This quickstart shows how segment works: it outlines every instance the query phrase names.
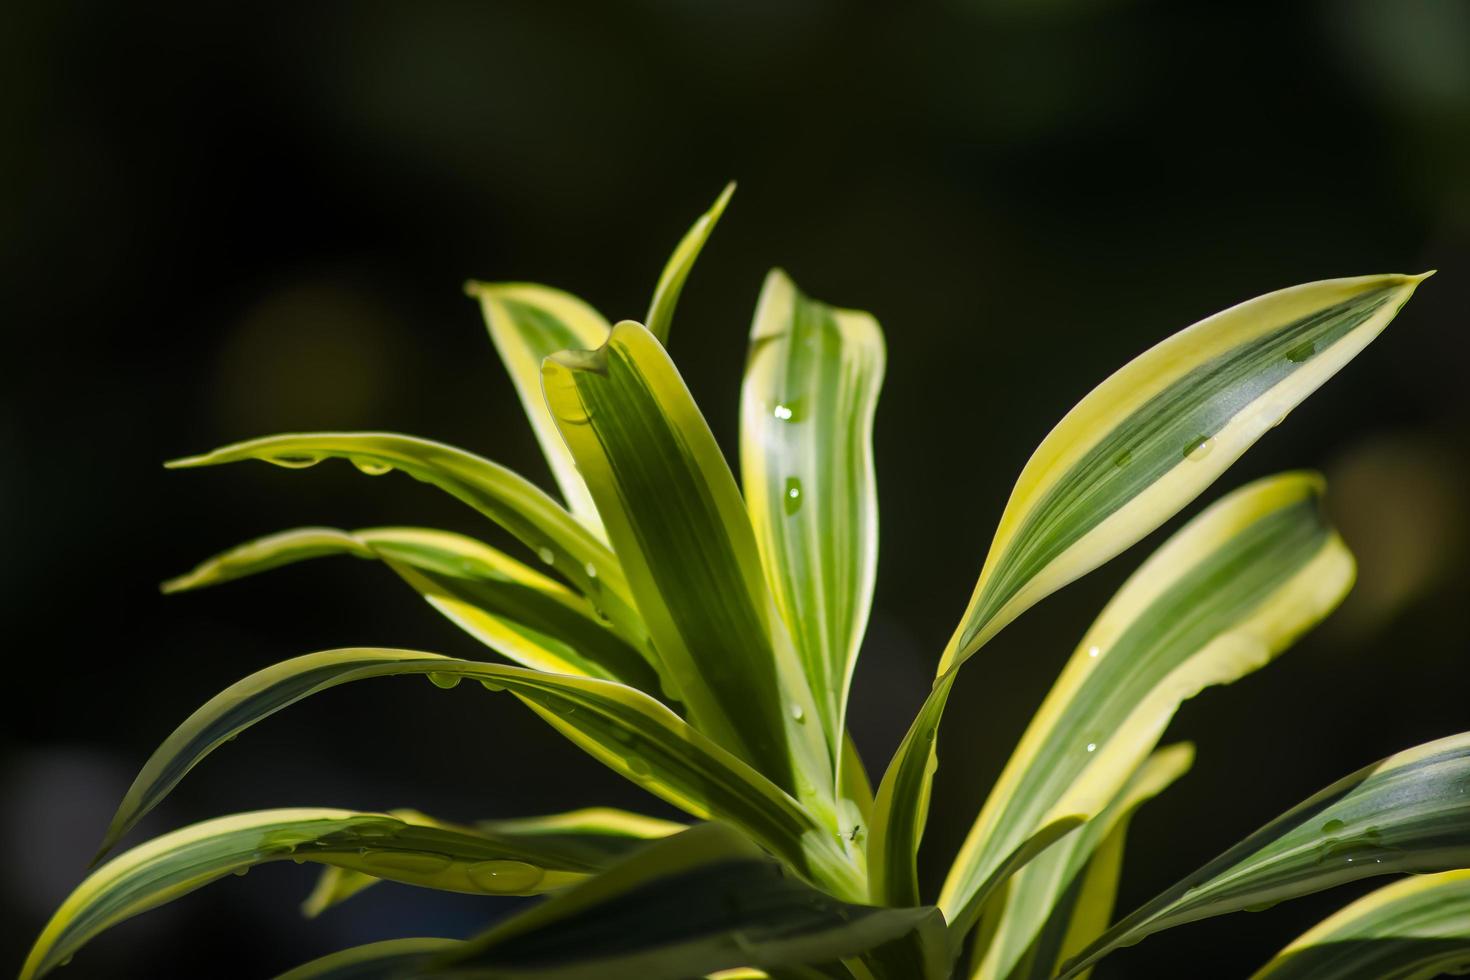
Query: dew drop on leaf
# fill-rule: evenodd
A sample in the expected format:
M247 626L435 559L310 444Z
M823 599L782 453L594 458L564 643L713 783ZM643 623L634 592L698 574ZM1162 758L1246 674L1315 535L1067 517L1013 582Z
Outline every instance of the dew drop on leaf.
M555 559L555 552L549 547L543 546L537 549L537 555L542 562L549 565L553 563Z
M805 712L801 705L793 703L790 707L790 713L793 720L799 723L804 723L805 719Z
M1183 448L1182 455L1186 460L1198 462L1207 457L1214 447L1215 443L1214 437L1202 435L1193 440Z
M786 481L783 496L783 507L786 515L793 515L800 509L802 502L802 490L801 481L795 477L789 477Z
M357 459L353 459L352 463L361 473L371 476L383 475L389 472L393 469L393 465L374 461Z
M1301 363L1307 360L1316 353L1316 346L1313 340L1308 340L1288 350L1285 355L1288 361L1295 363Z
M312 466L321 461L322 457L318 454L308 453L292 453L265 457L266 462L286 468L298 469Z
M430 682L439 688L447 690L454 688L461 682L461 675L442 672L430 672L427 676Z
M525 891L535 886L545 876L542 869L528 863L514 860L490 860L471 865L466 868L466 874L475 886L486 892L500 894Z

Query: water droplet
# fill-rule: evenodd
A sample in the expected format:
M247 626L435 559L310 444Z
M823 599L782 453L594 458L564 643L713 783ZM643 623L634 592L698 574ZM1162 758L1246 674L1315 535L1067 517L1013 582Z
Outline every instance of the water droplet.
M1308 340L1288 350L1285 355L1288 361L1295 363L1301 363L1307 360L1316 353L1316 346L1313 340Z
M247 875L250 869L250 866L246 865L233 870L233 874L239 877L243 877Z
M542 869L528 863L514 860L490 860L468 866L465 870L467 876L474 885L487 893L500 894L524 892L538 884L545 875Z
M537 555L542 562L549 565L553 563L555 559L555 553L549 546L543 546L537 549Z
M499 693L505 691L505 687L502 685L493 681L482 679L479 684L488 691Z
M1331 819L1322 825L1321 829L1323 833L1334 833L1341 830L1345 825L1344 821L1340 819Z
M773 416L778 420L789 421L792 417L792 412L791 408L783 404L777 404L772 411Z
M1100 647L1093 645L1088 647L1088 657L1095 659L1099 657L1101 653Z
M1120 468L1126 467L1131 462L1132 458L1131 450L1125 449L1117 454L1113 460L1115 467Z
M1097 747L1096 743L1090 742L1086 744L1086 752L1091 753L1095 751Z
M786 481L783 497L783 507L786 515L794 515L801 507L802 488L800 480L795 477L789 477Z
M636 778L641 779L651 776L651 769L647 762L639 756L631 755L626 758L626 764L631 774Z
M591 562L587 562L584 567L585 574L590 579L596 579L598 574L595 565Z
M460 675L441 672L431 672L427 674L429 681L439 688L446 690L456 688L462 679Z
M1202 435L1194 439L1183 448L1182 454L1184 458L1190 461L1200 461L1207 457L1214 447L1215 441L1214 437Z
M358 459L353 459L352 463L359 471L367 475L372 476L382 475L389 472L394 468L391 464L374 461Z
M388 875L435 875L449 868L453 862L449 856L435 853L387 850L369 850L361 859L370 868Z
M799 704L793 703L790 707L790 713L793 720L799 723L804 723L805 719L805 713L803 707Z
M286 468L300 469L312 466L321 461L322 456L314 453L288 453L265 457L266 462Z

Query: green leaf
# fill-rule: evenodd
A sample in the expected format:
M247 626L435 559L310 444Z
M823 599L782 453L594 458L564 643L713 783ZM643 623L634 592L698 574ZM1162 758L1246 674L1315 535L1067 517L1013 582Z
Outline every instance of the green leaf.
M378 942L342 950L314 960L280 975L276 980L397 980L416 975L431 962L460 946L460 940L433 938L407 938Z
M646 319L648 329L661 344L667 345L676 304L685 282L694 264L735 190L736 184L732 180L723 190L710 209L698 218L679 243L660 274Z
M194 468L254 459L289 468L307 468L327 458L345 458L366 474L379 475L396 469L450 493L501 526L562 575L605 612L625 636L639 635L642 630L621 566L605 544L544 492L508 469L457 448L417 438L388 433L325 433L275 435L225 446L203 455L167 462L168 468Z
M1141 355L1099 385L1062 419L1029 459L1008 502L966 614L944 654L941 671L963 661L1026 607L1119 553L1171 517L1204 490L1269 429L1348 362L1385 328L1425 276L1385 275L1320 281L1277 291L1240 304L1177 333Z
M232 815L196 824L145 842L97 869L67 898L40 935L21 972L22 980L41 976L68 959L90 939L119 922L188 893L229 874L243 874L255 865L278 860L306 861L337 866L404 883L474 894L537 895L586 877L591 868L536 840L516 841L436 826L422 826L388 815L328 809L282 809Z
M1357 900L1295 940L1254 976L1252 980L1380 980L1391 977L1403 980L1423 980L1443 974L1462 974L1470 964L1470 870L1456 870L1398 880Z
M1088 630L1003 771L949 873L939 902L954 930L966 930L980 914L976 890L1008 852L1039 827L1070 814L1089 820L1107 805L1157 743L1181 702L1208 686L1229 683L1264 665L1333 609L1352 585L1353 558L1321 511L1322 478L1310 473L1290 473L1261 479L1231 493L1201 513L1160 547L1129 579Z
M626 321L615 327L606 347L591 353L565 352L548 357L543 369L545 391L558 425L593 494L651 636L694 726L797 796L835 830L832 797L834 761L819 724L812 722L817 710L800 663L765 582L755 538L735 481L708 427L663 347L642 326Z
M1023 469L1004 512L968 608L941 658L939 677L880 783L875 827L885 836L876 842L875 880L893 897L915 899L912 868L922 830L935 760L935 734L959 666L1001 628L1036 601L1119 553L1171 517L1208 486L1252 444L1377 336L1429 273L1419 276L1390 275L1321 281L1266 294L1196 323L1134 359L1087 395L1046 437Z
M586 303L565 292L536 284L467 282L466 293L480 302L489 334L509 374L535 434L571 512L598 538L606 539L596 507L554 425L541 390L540 367L543 358L563 349L595 349L605 342L610 329L606 320Z
M436 964L439 971L490 977L537 976L553 980L643 980L650 977L693 976L736 967L777 968L857 955L937 920L934 909L883 909L844 903L808 885L740 835L717 823L695 828L654 844L608 871L505 922L448 954Z
M1260 908L1368 876L1406 872L1421 873L1445 871L1470 866L1470 734L1462 734L1412 748L1354 773L1303 802L1120 921L1067 966L1069 977L1094 964L1112 950L1181 924L1235 911Z
M104 841L104 851L117 841L209 752L254 723L310 695L344 683L376 677L410 674L426 675L439 686L454 686L462 677L477 680L491 689L511 691L556 729L601 762L660 797L700 819L718 815L745 830L764 845L840 895L861 894L855 872L834 836L780 789L695 730L652 697L613 682L537 672L517 667L454 659L423 652L377 649L348 649L300 656L253 674L222 692L187 719L150 758L126 795Z
M840 751L850 682L871 606L878 548L876 487L871 446L873 416L884 371L885 353L881 329L869 314L834 308L804 297L782 271L769 273L755 313L741 402L741 468L745 498L769 580L816 698L819 719L834 755Z
M611 631L591 604L567 588L478 540L449 532L421 528L391 527L345 531L331 528L309 527L285 531L246 543L212 557L187 574L165 583L162 589L170 593L207 587L303 560L341 554L383 561L439 611L484 644L518 663L534 669L615 680L651 693L660 690L651 649L642 655Z
M1194 758L1193 746L1183 742L1157 751L1138 767L1108 806L1080 830L1055 844L1017 873L987 906L986 948L982 962L973 975L976 980L1047 980L1055 976L1062 963L1106 930L1114 904L1128 824L1135 810L1187 772ZM1001 917L997 923L989 921L992 913Z
M420 826L434 826L465 833L478 833L497 840L517 841L529 838L540 853L558 856L578 867L602 869L629 854L650 840L662 838L686 829L686 825L610 808L589 808L582 810L536 817L481 821L471 827L443 822L413 810L390 810L390 815ZM378 877L340 867L330 866L323 870L314 889L303 904L302 911L308 917L315 917L378 881Z

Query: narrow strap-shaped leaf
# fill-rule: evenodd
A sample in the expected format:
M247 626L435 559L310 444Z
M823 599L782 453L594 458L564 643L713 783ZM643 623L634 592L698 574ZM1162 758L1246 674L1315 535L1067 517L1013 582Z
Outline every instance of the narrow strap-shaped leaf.
M972 598L941 659L939 678L882 779L875 824L887 837L876 842L875 880L908 889L936 759L934 739L958 667L1007 623L1034 602L1114 556L1171 517L1208 486L1254 442L1375 338L1404 304L1425 276L1391 275L1321 281L1266 294L1194 324L1139 356L1088 394L1048 435L1025 466L1004 512Z
M1455 870L1439 874L1418 876L1397 881L1358 899L1296 939L1253 976L1252 980L1421 980L1445 974L1461 975L1470 964L1470 870Z
M371 528L352 531L307 526L253 540L210 558L186 574L163 584L164 592L177 592L211 586L299 561L339 554L382 560L439 611L484 644L516 662L534 669L615 680L652 693L661 689L652 664L657 658L649 649L644 656L610 630L591 603L559 583L474 538L434 529L399 527Z
M365 474L378 475L397 469L448 492L501 526L576 586L606 613L624 635L638 635L642 629L622 570L610 549L553 499L519 475L499 465L459 449L436 442L390 433L326 433L276 435L229 445L203 455L176 460L166 464L170 468L192 468L254 459L289 468L309 467L327 458L346 458Z
M196 824L153 839L124 853L96 870L74 890L43 930L21 971L22 980L38 977L70 958L84 943L118 922L181 896L228 874L242 874L257 864L288 859L334 865L401 882L474 894L529 895L561 888L595 870L583 862L563 860L563 854L535 840L517 841L409 822L389 815L329 809L282 809L232 815Z
M1089 629L1019 743L951 868L939 903L955 930L967 929L979 914L974 891L1009 850L1040 826L1069 813L1091 818L1107 804L1156 744L1180 703L1210 685L1229 683L1262 666L1335 607L1353 582L1354 559L1320 510L1322 479L1311 473L1290 473L1258 480L1226 496L1188 523L1134 573Z
M835 756L840 750L849 686L872 601L878 542L876 485L872 453L872 423L885 364L884 342L877 322L868 314L831 307L805 297L782 271L769 273L755 312L741 402L741 472L746 501L771 586L800 656L817 703L818 717Z
M645 623L694 725L802 800L835 828L832 797L834 759L815 719L817 710L801 666L766 584L752 528L733 477L710 430L663 347L639 324L624 321L615 327L607 345L594 353L564 352L546 359L543 382L555 419L594 496Z
M278 976L276 980L400 980L417 975L432 961L453 951L463 943L459 940L435 938L405 938L378 942L338 951L297 967Z
M478 821L475 825L486 832L552 836L573 835L590 843L601 841L618 841L626 839L649 840L663 838L687 829L686 824L610 807L590 807L566 812L528 817L506 818Z
M1470 734L1462 734L1418 746L1360 770L1306 800L1120 921L1067 966L1069 978L1113 950L1174 926L1243 909L1257 909L1363 877L1402 872L1427 873L1470 867Z
M1159 750L1138 767L1108 806L1078 831L1055 844L1014 876L1003 894L998 893L985 913L1000 916L999 922L987 928L988 946L974 978L1016 980L1050 980L1062 963L1102 933L1108 925L1115 897L1128 822L1137 808L1170 785L1190 768L1194 754L1193 746L1185 742Z
M1277 291L1237 305L1177 333L1130 362L1087 395L1046 437L1023 469L1004 512L970 604L943 658L941 672L962 661L1025 608L1122 551L1172 516L1219 477L1244 451L1352 358L1383 330L1425 276L1382 275L1320 281Z
M481 821L472 827L443 822L411 810L390 810L390 815L423 826L436 826L467 833L480 833L495 839L518 840L531 837L539 850L555 855L563 852L567 860L599 870L626 856L649 840L658 839L686 829L686 825L611 808L590 808L582 810L536 817ZM379 880L372 875L336 866L323 868L316 885L302 906L303 914L311 918L357 894Z
M547 355L566 349L594 349L604 344L610 329L606 320L583 301L563 291L529 283L485 283L467 282L466 293L479 301L490 337L513 383L537 439L572 514L599 539L606 539L596 507L550 416L540 387L540 364Z
M104 852L167 794L189 770L216 747L258 721L310 695L341 684L376 677L419 673L444 688L472 678L493 689L511 691L554 727L604 764L699 819L717 815L744 829L757 840L839 894L856 895L862 891L839 843L797 803L758 773L696 731L659 702L642 693L613 682L537 672L518 667L454 659L424 652L360 648L324 652L294 658L253 674L222 692L187 719L153 754L125 796L103 843Z
M708 824L655 843L605 873L514 917L438 960L437 971L492 977L534 976L557 980L671 980L739 967L778 968L857 955L911 931L934 918L933 909L885 909L844 903L807 884L742 836L721 824Z
M698 256L723 213L737 186L732 180L723 190L709 210L699 217L679 242L660 274L646 318L647 328L661 344L667 345L677 300Z

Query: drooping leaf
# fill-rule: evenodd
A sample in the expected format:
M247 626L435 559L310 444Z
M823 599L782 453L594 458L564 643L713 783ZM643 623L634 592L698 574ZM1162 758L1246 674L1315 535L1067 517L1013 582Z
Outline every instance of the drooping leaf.
M69 896L42 932L21 971L22 980L40 977L67 960L92 937L121 921L181 896L229 874L242 874L257 864L288 859L333 865L401 882L474 894L519 895L541 894L586 877L591 868L533 839L518 841L433 826L420 826L389 815L329 809L282 809L232 815L196 824L145 842L98 868Z
M667 345L676 304L685 282L697 258L735 191L736 185L732 180L723 190L710 209L698 218L678 244L661 273L646 318L647 329L662 344Z
M1402 872L1427 873L1470 867L1470 734L1462 734L1415 747L1362 769L1309 798L1117 923L1067 965L1069 978L1114 950L1175 926L1243 909L1257 909L1364 877Z
M973 976L979 980L1050 980L1065 961L1106 930L1114 904L1128 824L1135 810L1186 772L1194 759L1193 745L1181 743L1158 750L1138 767L1108 806L1081 829L1049 848L1011 879L1008 888L993 899L985 914L999 916L998 923L987 922L985 956Z
M1087 632L1003 771L949 873L939 903L955 930L967 929L980 913L975 890L1001 858L1035 829L1068 814L1090 818L1102 810L1157 743L1180 703L1210 685L1229 683L1262 666L1335 607L1350 587L1355 569L1352 556L1319 509L1323 483L1316 474L1290 473L1262 479L1230 493L1187 524L1133 574Z
M936 761L934 738L959 666L1007 623L1034 602L1114 556L1174 515L1208 486L1252 444L1377 336L1427 275L1390 275L1320 281L1266 294L1196 323L1134 359L1087 395L1048 435L1025 466L1004 512L968 608L941 658L939 678L881 781L874 824L885 836L876 842L876 880L886 883L894 897L915 899L912 872Z
M1460 975L1470 966L1470 869L1400 879L1357 900L1296 939L1253 976L1252 980L1422 980L1446 974Z
M752 528L735 482L710 430L663 347L638 323L617 324L606 346L593 353L565 352L548 357L543 369L544 387L556 421L592 492L648 630L693 724L808 805L835 829L832 796L834 761L815 717L816 707L801 666L766 584Z
M544 673L511 666L455 659L410 650L348 649L300 656L253 674L222 692L187 719L150 758L126 795L104 841L104 851L118 840L209 752L250 725L310 695L344 683L376 677L410 674L426 675L439 686L454 686L462 677L477 680L491 688L510 691L572 741L604 764L699 819L716 816L729 821L839 895L861 894L853 868L836 838L779 788L695 730L659 702L638 691L609 681Z
M450 493L501 526L598 605L626 637L639 635L642 629L621 567L607 546L548 495L512 471L460 449L435 442L389 433L311 433L271 436L225 446L203 455L167 462L168 468L192 468L255 459L290 468L308 467L328 458L345 458L366 474L377 475L396 469Z
M440 959L429 971L493 977L537 976L557 980L652 980L693 976L736 967L771 969L854 956L933 922L939 917L934 909L885 909L844 903L814 888L727 826L710 823L655 843L601 875L516 916ZM906 980L938 980L940 974L910 974Z
M540 367L543 358L561 350L595 349L604 343L611 328L605 319L583 301L563 291L529 283L466 283L466 293L479 301L490 336L510 376L534 432L572 514L599 539L606 539L594 504L552 420L541 390Z
M841 751L849 686L871 605L877 563L877 501L871 442L873 417L885 365L883 337L876 321L866 313L833 308L805 297L782 271L769 273L755 313L741 403L741 468L745 498L769 580L816 698L819 719L834 755Z
M530 838L540 853L562 856L579 866L600 870L625 857L648 841L661 838L686 829L686 825L611 808L590 808L576 811L535 817L480 821L472 827L439 821L417 811L401 810L390 811L390 815L421 826L437 826L448 830L486 835L492 839L514 841ZM366 873L335 866L324 867L315 887L302 906L303 914L314 918L381 879Z
M378 942L339 951L309 962L280 975L276 980L399 980L417 975L426 966L437 958L451 952L462 944L461 940L434 938L407 938Z
M1122 551L1172 516L1205 489L1269 429L1348 362L1385 328L1425 276L1384 275L1313 282L1260 296L1194 324L1140 355L1088 394L1046 437L1023 469L1004 512L970 605L946 652L941 670L963 661L1023 609Z
M163 584L164 592L177 592L211 586L303 560L339 554L382 560L446 617L502 655L533 669L615 680L652 693L661 689L653 667L654 653L644 656L611 631L588 600L481 541L461 535L424 528L388 527L346 531L318 526L290 530L248 542L208 559L190 572Z

